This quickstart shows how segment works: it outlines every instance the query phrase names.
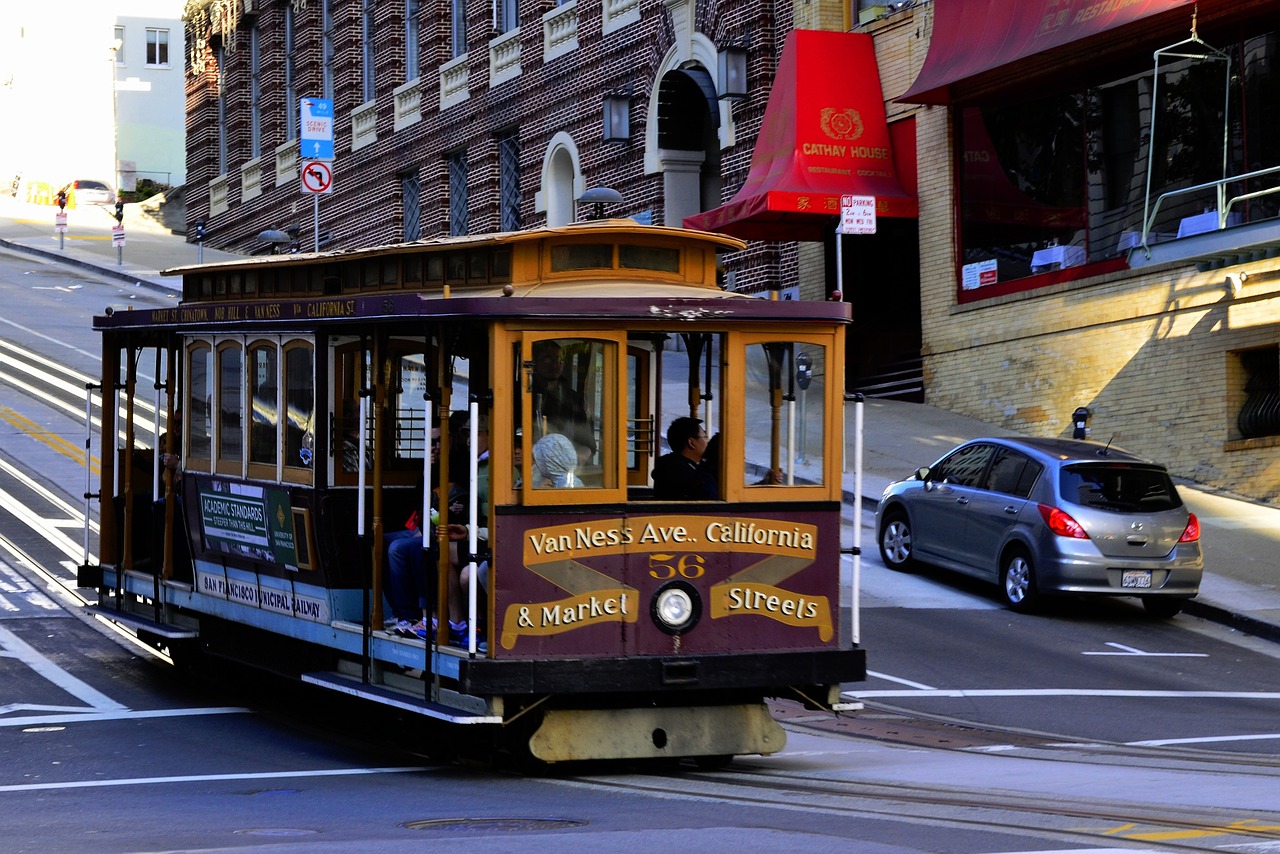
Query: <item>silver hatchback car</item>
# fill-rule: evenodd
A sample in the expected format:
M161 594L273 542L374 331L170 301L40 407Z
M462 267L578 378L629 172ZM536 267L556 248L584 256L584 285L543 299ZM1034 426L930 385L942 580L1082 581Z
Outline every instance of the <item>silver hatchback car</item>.
M966 442L909 479L888 485L878 505L876 527L881 556L888 567L907 571L916 560L998 583L1006 605L1017 611L1032 610L1041 596L1055 594L1138 595L1151 616L1173 617L1198 593L1203 571L1199 521L1185 506L1165 468L1119 449L1094 442L1044 438L984 438Z

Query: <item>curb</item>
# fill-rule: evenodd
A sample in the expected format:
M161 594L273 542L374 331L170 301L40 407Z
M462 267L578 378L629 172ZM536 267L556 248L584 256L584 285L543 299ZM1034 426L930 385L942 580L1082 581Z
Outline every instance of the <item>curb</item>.
M145 285L165 290L171 290L164 285L153 281L146 277L131 273L125 270L116 270L51 251L29 246L0 238L0 247L50 260L136 285Z

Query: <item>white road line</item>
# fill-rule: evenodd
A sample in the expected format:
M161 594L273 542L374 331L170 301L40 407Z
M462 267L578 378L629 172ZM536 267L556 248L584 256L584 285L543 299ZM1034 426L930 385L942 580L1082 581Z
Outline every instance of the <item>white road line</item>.
M1138 741L1126 743L1132 746L1162 746L1207 743L1233 742L1261 740L1280 740L1280 732L1270 734L1239 735L1231 736L1210 736L1190 738L1152 740Z
M122 711L127 708L51 662L11 632L0 625L0 646L45 679L88 705L94 710Z
M881 679L899 684L917 689L926 691L935 689L931 686L905 679L878 672L867 670L867 676Z
M1209 691L1134 690L1048 688L1044 689L936 689L909 691L895 690L843 691L842 698L859 700L868 699L911 698L951 698L955 699L1011 697L1072 697L1178 699L1241 699L1280 700L1280 692Z
M26 727L59 724L181 717L226 714L248 714L251 710L241 707L216 707L149 710L130 710L122 707L119 711L87 711L79 713L33 716L18 718L0 718L0 728Z
M326 769L307 771L283 771L252 773L195 775L140 778L127 778L111 780L92 780L37 784L24 784L0 786L0 793L148 785L167 785L177 783L266 780L410 773L417 773L440 770L429 766L410 767L355 768L347 769Z
M51 525L59 527L73 525L82 529L84 522L84 516L81 509L65 501L62 497L48 489L45 485L35 480L4 460L0 458L0 470L21 483L24 487L33 491L42 499L70 518L64 521L58 520L45 520ZM91 522L92 530L98 531L98 527L96 522Z
M1158 653L1148 652L1122 644L1108 641L1106 645L1115 648L1119 652L1093 651L1084 651L1082 655L1093 656L1129 656L1152 657L1208 657L1208 654L1200 653Z
M73 540L60 530L32 511L7 492L0 488L0 505L16 518L37 533L52 546L71 559L78 560L84 555L84 545Z

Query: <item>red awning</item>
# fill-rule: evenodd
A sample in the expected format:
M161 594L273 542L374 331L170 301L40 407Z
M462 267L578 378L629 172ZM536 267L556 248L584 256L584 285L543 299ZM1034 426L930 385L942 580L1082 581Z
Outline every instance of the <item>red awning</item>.
M684 219L685 227L719 232L754 240L821 240L834 229L842 195L871 195L877 198L877 216L916 217L918 201L903 189L897 174L872 40L869 35L832 31L794 30L788 34L744 185L726 205Z
M1107 50L1053 52L1057 49L1106 33L1113 37L1107 41L1121 45L1132 38L1122 28L1158 15L1176 16L1171 32L1189 32L1193 0L933 0L933 35L923 66L911 88L897 101L926 104L949 104L956 98L956 84L1033 56L1045 58L1045 71L1053 69L1062 74L1064 62L1088 63Z

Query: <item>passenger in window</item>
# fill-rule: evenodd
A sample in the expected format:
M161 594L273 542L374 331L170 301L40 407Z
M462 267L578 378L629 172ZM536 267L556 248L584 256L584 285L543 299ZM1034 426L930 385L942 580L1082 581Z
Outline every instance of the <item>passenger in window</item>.
M569 379L564 376L564 358L560 342L553 340L543 340L534 345L533 352L534 361L533 392L534 420L542 434L560 433L569 437L577 448L580 460L588 459L595 453L594 430L581 392L573 387Z
M534 446L532 452L536 475L535 480L535 488L579 488L584 486L583 481L576 476L575 471L578 464L578 455L575 446L565 435L553 433L540 438Z
M679 417L669 425L666 436L671 452L659 458L653 470L654 498L662 500L714 500L719 498L717 482L701 465L709 439L700 419L692 417Z

